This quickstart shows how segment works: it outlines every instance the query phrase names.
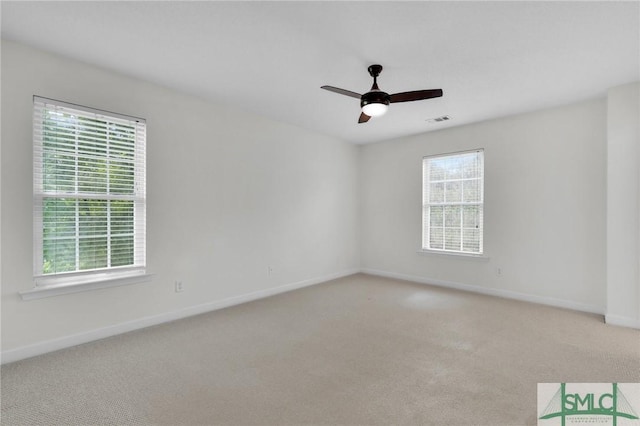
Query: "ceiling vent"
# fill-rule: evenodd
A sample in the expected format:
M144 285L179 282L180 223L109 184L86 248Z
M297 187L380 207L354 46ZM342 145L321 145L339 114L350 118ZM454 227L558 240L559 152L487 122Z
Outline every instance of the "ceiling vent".
M429 123L437 123L450 120L451 118L450 116L446 115L438 117L425 120Z

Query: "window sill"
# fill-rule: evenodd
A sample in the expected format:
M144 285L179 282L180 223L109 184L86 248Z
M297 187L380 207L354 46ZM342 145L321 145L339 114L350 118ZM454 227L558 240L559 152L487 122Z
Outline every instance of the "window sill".
M460 258L465 260L480 261L489 261L490 257L485 254L478 255L474 254L462 253L450 252L446 251L432 250L418 249L417 252L418 254L430 256L431 255L447 257L454 258Z
M81 281L77 280L48 285L39 285L30 290L19 292L22 300L31 300L68 294L112 287L135 284L150 281L154 275L139 271L133 273L109 274L104 274L98 277L87 277Z

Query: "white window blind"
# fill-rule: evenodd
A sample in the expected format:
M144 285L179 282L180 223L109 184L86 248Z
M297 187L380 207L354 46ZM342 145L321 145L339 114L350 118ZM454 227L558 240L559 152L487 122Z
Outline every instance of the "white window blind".
M423 158L423 236L422 249L427 250L473 254L478 255L483 254L483 209L484 177L484 150L476 150L471 152L466 152L427 157Z
M37 279L55 276L78 277L132 269L144 269L146 261L146 122L142 119L93 109L34 96L33 136L34 146L34 273L37 285L48 280Z

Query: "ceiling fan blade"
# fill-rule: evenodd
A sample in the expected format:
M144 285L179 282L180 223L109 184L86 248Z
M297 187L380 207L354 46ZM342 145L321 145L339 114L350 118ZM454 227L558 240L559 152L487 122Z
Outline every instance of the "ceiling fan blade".
M364 123L368 121L371 117L365 114L366 113L361 113L360 117L359 118L358 123Z
M339 88L325 85L326 86L321 86L321 88L332 92L352 97L360 99L362 95L355 92L344 89Z
M440 89L433 89L431 90L423 90L413 91L398 93L390 95L390 102L393 103L412 101L421 100L439 97L443 96L443 91Z

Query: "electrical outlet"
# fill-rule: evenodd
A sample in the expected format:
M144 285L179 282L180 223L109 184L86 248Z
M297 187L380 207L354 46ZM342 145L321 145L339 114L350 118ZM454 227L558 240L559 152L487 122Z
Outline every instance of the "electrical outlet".
M496 275L498 276L502 276L503 272L501 267L496 267Z
M270 276L274 274L274 272L275 272L273 267L272 266L268 266L268 275Z
M176 293L183 292L184 290L184 289L182 281L175 281L175 291Z

